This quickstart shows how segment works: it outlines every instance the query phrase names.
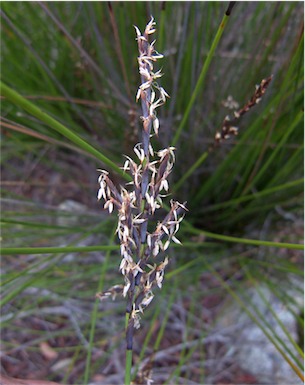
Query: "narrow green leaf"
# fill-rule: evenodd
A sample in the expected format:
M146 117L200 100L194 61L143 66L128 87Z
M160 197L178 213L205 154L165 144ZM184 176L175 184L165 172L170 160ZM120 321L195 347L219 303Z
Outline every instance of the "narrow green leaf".
M87 152L94 156L101 161L106 165L116 172L126 180L131 180L130 176L123 171L113 162L99 151L93 147L68 128L50 116L39 108L2 82L0 82L1 94L17 106L22 108L34 116L39 119L74 143Z
M115 250L119 248L119 246L113 245L103 245L101 246L75 246L61 247L33 247L1 248L0 250L2 255L31 254L52 254L61 253L80 252L105 251L111 250Z

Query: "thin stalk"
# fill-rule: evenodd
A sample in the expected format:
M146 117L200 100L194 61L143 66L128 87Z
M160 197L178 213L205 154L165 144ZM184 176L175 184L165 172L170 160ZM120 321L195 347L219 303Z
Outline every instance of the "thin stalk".
M181 133L189 117L191 110L196 99L200 91L203 87L206 76L216 49L218 45L229 18L229 15L225 14L219 26L212 44L209 52L203 66L198 80L189 102L187 106L182 120L177 130L173 139L173 145L176 145L181 135Z
M53 254L65 252L65 253L80 252L106 251L119 250L119 245L102 245L100 246L86 246L48 247L4 247L0 248L1 255L16 255L21 254L26 255L33 254L31 255L40 254ZM186 248L214 247L217 246L217 243L207 242L184 242L183 245ZM177 248L182 246L176 244L172 244L171 247Z
M190 225L185 221L184 220L184 225L187 225L187 229L190 230L190 233L197 234L201 234L213 239L216 239L228 242L236 243L240 243L258 246L264 246L280 248L284 248L302 250L304 249L304 245L300 244L283 243L277 242L266 241L250 239L234 237L225 235L217 234L197 229L196 229Z
M60 253L81 252L104 251L110 251L119 249L119 245L103 245L101 246L78 246L56 247L15 247L10 248L10 247L6 248L6 247L0 249L2 255L13 255L22 254L26 255L31 254L51 254Z
M126 355L125 372L125 378L124 385L130 385L131 381L131 376L132 358L132 350L126 349Z

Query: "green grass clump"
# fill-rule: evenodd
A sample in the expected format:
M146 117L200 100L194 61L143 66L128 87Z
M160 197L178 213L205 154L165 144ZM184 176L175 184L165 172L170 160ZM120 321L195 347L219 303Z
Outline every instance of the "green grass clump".
M119 248L112 233L116 222L105 214L96 200L97 168L108 168L118 185L128 182L128 176L120 168L124 154L131 156L134 144L139 141L141 109L134 101L139 79L134 24L142 30L152 14L157 22L157 49L164 54L161 85L172 96L158 114L162 128L158 141L152 138L155 150L175 144L177 159L171 178L172 194L180 201L187 201L188 213L179 233L183 246L171 249L172 261L159 299L145 315L144 337L138 336L134 366L142 371L153 362L156 382L175 383L191 380L201 383L219 378L212 367L203 363L220 357L211 357L207 338L216 319L208 309L219 305L228 293L261 329L298 376L302 376L302 350L273 333L244 291L246 286L253 287L263 297L262 284L293 313L298 324L304 324L299 310L299 282L302 278L303 148L303 107L304 75L303 4L299 2L237 2L230 16L224 16L227 4L219 2L60 2L5 2L1 4L2 69L1 96L2 154L2 286L4 360L2 366L8 371L10 359L18 364L24 359L18 355L22 349L30 354L29 363L41 352L40 343L45 340L58 353L57 360L69 359L69 365L61 372L51 371L45 376L62 383L84 384L107 368L107 381L118 382L119 368L110 368L108 364L115 356L124 359L123 302L95 303L95 293L118 282ZM214 136L221 128L225 117L234 113L224 105L230 95L242 107L249 101L257 84L271 75L272 80L262 100L238 121L239 134L214 147ZM174 361L161 360L169 350ZM17 374L24 377L29 373L25 370ZM68 206L72 199L79 206ZM281 321L275 316L274 322L280 326Z

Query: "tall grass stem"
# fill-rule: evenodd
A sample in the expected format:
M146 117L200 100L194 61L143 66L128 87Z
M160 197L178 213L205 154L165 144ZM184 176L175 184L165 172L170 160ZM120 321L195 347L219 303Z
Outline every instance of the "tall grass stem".
M203 88L206 76L209 68L216 49L218 45L227 23L230 16L224 15L222 20L219 26L214 39L203 66L200 75L193 92L190 100L187 106L181 122L177 129L172 142L175 146L178 141L181 135L181 133L189 117L191 110L196 99L199 94L200 90Z

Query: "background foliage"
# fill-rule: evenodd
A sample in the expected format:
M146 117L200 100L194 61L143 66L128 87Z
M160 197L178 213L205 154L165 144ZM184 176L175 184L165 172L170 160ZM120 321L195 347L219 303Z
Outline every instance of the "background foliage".
M229 370L225 357L230 347L226 342L212 339L217 319L224 317L222 305L228 292L268 335L282 356L299 376L302 371L301 348L293 341L291 347L276 334L246 295L245 288L267 287L293 314L302 329L302 321L295 293L302 291L299 284L302 277L302 253L303 167L303 4L299 2L238 2L229 18L204 79L200 75L227 6L224 2L14 2L2 2L2 100L1 104L2 146L2 257L3 352L2 369L12 375L45 377L65 383L88 383L88 380L120 382L123 356L123 301L104 303L93 302L95 293L120 281L114 219L106 215L96 200L98 168L107 168L119 184L125 181L119 167L124 162L123 154L132 155L134 145L138 140L140 106L135 103L135 95L139 82L134 24L142 30L152 14L157 22L157 49L164 54L162 85L172 97L159 112L161 126L155 149L175 143L177 160L171 182L174 198L188 202L189 214L180 235L184 246L170 249L171 261L162 290L144 318L138 337L136 364L155 353L154 370L157 383L192 381L196 383L218 383ZM233 115L224 102L230 95L242 106L249 100L260 81L272 74L273 79L262 101L239 122L240 133L209 153L216 131L220 129L226 115ZM180 126L196 86L199 90L185 125ZM238 383L239 370L235 367L233 383ZM173 346L172 361L165 359Z

